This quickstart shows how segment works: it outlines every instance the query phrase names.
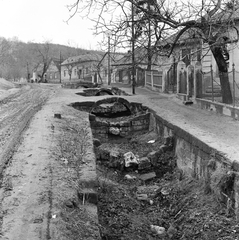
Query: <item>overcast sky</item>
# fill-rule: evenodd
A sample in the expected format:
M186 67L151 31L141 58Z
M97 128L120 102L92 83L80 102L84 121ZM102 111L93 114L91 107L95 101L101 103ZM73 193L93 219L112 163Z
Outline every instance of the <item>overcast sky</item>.
M70 15L66 5L74 2L76 0L0 0L0 36L7 38L17 37L22 41L26 42L30 41L35 42L43 42L47 41L64 45L68 45L75 47L90 49L100 49L97 46L97 42L101 38L93 36L93 30L92 32L93 24L88 20L83 20L79 14L70 20L68 24L66 22Z

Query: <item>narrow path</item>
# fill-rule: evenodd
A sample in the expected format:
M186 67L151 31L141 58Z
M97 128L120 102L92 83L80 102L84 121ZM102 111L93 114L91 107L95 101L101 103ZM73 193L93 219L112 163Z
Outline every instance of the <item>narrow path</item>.
M51 125L48 120L51 115L49 111L41 111L36 114L31 123L30 127L24 134L23 140L18 150L11 160L10 166L6 169L4 186L6 191L3 197L2 208L4 215L2 229L3 239L18 240L23 240L49 239L49 218L51 218L50 210L51 202L51 165L49 147L50 149L49 143L51 142L52 134L50 129Z

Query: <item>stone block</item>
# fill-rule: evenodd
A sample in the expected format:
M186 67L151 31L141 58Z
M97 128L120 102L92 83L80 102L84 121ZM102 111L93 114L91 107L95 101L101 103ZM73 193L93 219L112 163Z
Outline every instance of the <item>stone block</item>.
M119 126L122 127L130 127L130 122L121 121L120 123L119 121Z
M120 133L120 129L116 127L110 127L109 129L109 133L113 134L114 135L119 135Z
M108 133L108 129L106 128L101 128L103 127L99 128L96 128L95 131L96 134L104 134Z
M130 123L132 123L132 126L137 126L141 125L141 121L139 120L134 120Z
M151 163L149 159L150 158L144 157L142 158L140 158L138 164L138 170L143 170L151 168Z
M121 126L120 131L126 132L131 130L131 128L129 127L122 127Z
M132 152L128 152L124 154L124 161L126 169L128 167L129 167L133 166L138 165L138 159L136 155L135 156Z
M143 125L136 125L138 126L134 125L132 128L133 128L133 130L137 131L147 129L147 127Z
M149 173L142 174L139 176L139 180L140 179L144 181L147 181L152 179L156 177L156 173L155 172L151 172Z
M119 136L124 137L128 135L130 133L128 132L121 131L119 135Z

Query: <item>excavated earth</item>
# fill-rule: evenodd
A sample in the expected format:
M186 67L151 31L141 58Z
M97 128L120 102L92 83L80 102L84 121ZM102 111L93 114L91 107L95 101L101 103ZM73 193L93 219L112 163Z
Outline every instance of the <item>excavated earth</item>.
M154 133L153 129L141 131L131 134L126 138L111 138L110 141L95 139L90 127L89 114L85 111L80 111L72 107L72 103L89 101L94 102L109 96L90 96L86 98L76 94L82 90L63 89L56 85L32 85L24 86L10 96L1 100L0 106L1 160L1 189L0 193L1 201L1 227L0 235L2 240L77 239L91 240L96 239L119 240L158 239L185 239L212 240L239 239L239 227L232 210L218 199L213 192L206 192L203 183L196 179L187 178L177 167L172 141L167 147L167 139L161 139ZM124 153L132 152L139 159L147 161L127 168L124 164ZM163 228L163 234L155 231L155 226ZM153 161L150 157L156 152L160 152Z

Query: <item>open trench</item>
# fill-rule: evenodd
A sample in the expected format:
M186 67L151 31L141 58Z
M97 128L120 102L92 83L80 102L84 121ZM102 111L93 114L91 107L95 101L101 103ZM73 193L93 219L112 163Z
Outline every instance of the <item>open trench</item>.
M226 200L221 199L210 191L205 183L196 178L189 178L178 168L175 150L175 138L171 136L165 138L159 135L152 124L152 114L147 107L135 102L129 102L120 96L114 96L95 101L77 102L70 105L78 110L89 112L89 119L93 137L94 148L97 164L98 187L97 200L94 194L88 196L88 200L97 203L100 233L103 240L144 239L239 239L239 225L235 224L235 220L233 212L233 200L228 197L233 194L233 187L234 181L233 176L228 176L221 181L221 189L225 188L223 194L227 196ZM105 90L105 94L113 95Z

